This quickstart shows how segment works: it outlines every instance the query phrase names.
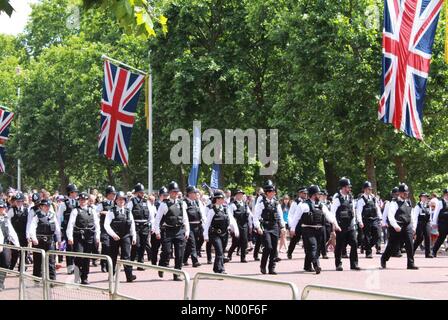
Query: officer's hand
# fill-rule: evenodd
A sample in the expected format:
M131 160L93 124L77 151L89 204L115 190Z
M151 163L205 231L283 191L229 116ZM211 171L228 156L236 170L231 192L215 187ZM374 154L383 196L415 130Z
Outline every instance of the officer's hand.
M100 242L101 241L96 240L96 247L98 247Z
M185 234L185 240L188 240L189 236L188 234Z
M295 231L294 230L290 230L290 237L294 237L295 235Z
M160 240L161 238L160 234L156 234L156 239Z
M121 238L117 235L115 236L113 236L113 238L115 241L119 241L120 239Z
M36 240L32 240L32 244L34 245L38 245L38 241Z
M103 211L99 214L104 215L105 215L109 212L106 211Z
M364 224L362 223L363 222L359 223L360 228L363 229L364 228Z
M341 228L338 226L339 227L335 227L335 229L337 232L341 232Z
M417 239L416 238L416 233L417 232L413 231L413 240Z
M401 227L397 226L399 227L396 227L394 228L396 232L400 232L401 231Z
M259 229L257 231L259 235L263 235L263 230Z
M136 240L132 240L132 245L136 245Z
M74 241L72 240L68 240L68 244L71 245L75 244L74 243Z

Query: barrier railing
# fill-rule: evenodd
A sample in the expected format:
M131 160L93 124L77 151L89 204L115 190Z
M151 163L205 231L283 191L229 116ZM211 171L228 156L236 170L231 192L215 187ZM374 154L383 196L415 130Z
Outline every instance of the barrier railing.
M375 292L358 290L354 289L350 289L334 287L315 285L308 285L302 290L301 300L306 300L308 297L311 291L331 292L338 293L342 293L350 295L367 297L379 300L419 300L414 297L401 296L397 295L392 295Z
M192 295L192 300L196 300L196 294L199 280L204 279L213 279L226 280L224 279L235 280L245 282L250 282L263 284L267 285L287 287L291 290L292 294L292 300L298 300L299 294L298 288L294 283L285 281L278 281L274 280L253 278L233 275L213 273L197 272L193 280Z
M171 268L164 267L148 264L118 259L117 261L116 268L115 287L112 295L114 300L122 297L126 299L132 299L129 297L118 293L119 282L119 278L118 274L121 269L121 267L126 265L128 266L137 267L159 271L176 275L183 277L184 287L184 300L189 300L190 277L189 274L184 271Z
M95 259L106 260L108 268L108 289L91 285L86 285L74 283L69 283L50 279L49 268L46 269L46 284L47 298L50 299L50 288L56 286L64 286L68 288L89 291L94 291L99 292L106 295L108 299L112 299L113 287L113 275L112 260L109 255L94 254L75 252L66 252L51 250L47 252L45 259L47 267L49 264L49 260L51 255L57 256L61 256L79 258Z

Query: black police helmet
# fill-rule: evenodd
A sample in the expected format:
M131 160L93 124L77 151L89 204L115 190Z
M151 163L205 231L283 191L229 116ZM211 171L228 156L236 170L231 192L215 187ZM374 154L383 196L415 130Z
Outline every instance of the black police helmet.
M328 195L328 191L325 189L321 189L321 192L319 192L323 195L329 196Z
M363 189L370 188L372 188L372 185L370 181L365 181L363 185Z
M399 192L399 188L398 187L394 187L391 192L393 194L394 194Z
M41 198L39 193L33 193L32 196L32 201L35 203L39 202Z
M113 193L116 193L116 190L114 186L109 185L109 186L106 187L105 192L106 195Z
M308 191L307 187L303 187L305 186L301 187L300 187L297 192L298 193L304 193L302 192L306 193L308 192Z
M177 192L179 191L179 187L177 183L178 182L172 181L171 181L168 186L168 192L175 192L173 191Z
M348 178L344 177L340 179L339 182L339 187L342 187L340 188L350 186L351 188L351 182Z
M241 194L245 194L245 192L241 189L237 189L234 194L234 195Z
M159 197L161 195L167 195L168 193L168 189L164 186L162 187L161 187L158 193L159 193Z
M76 186L76 185L70 183L70 184L67 185L66 190L66 191L68 195L72 192L78 192L78 190Z
M214 191L213 198L213 199L217 199L220 198L224 199L225 198L225 194L221 191L216 191L215 193Z
M275 186L271 180L267 180L264 185L263 188L264 192L275 191Z
M190 186L192 185L188 186L187 185L186 192L187 194L192 193L197 193L200 191L194 186Z
M420 192L419 198L424 197L428 197L429 196L426 192L422 192L421 194Z
M24 201L25 199L24 195L22 195L24 194L20 192L16 194L13 199L17 201Z
M79 199L86 200L90 199L89 198L89 195L85 192L81 192L79 195Z
M45 206L50 206L51 203L50 200L46 199L42 199L41 201L40 199L39 206L40 206L47 205Z
M144 190L144 185L140 183L137 183L134 187L134 192L143 192Z
M308 191L308 195L311 196L315 194L317 194L321 192L320 188L318 188L320 187L316 185L312 185L306 190Z
M400 184L398 188L398 192L409 192L409 190L408 186L404 183Z
M442 193L445 194L447 194L448 192L448 188L444 188L446 189L443 189Z
M7 208L7 203L2 199L0 199L0 208Z
M120 198L124 198L123 199L127 200L127 196L123 191L118 191L120 192L117 192L115 201L116 200Z

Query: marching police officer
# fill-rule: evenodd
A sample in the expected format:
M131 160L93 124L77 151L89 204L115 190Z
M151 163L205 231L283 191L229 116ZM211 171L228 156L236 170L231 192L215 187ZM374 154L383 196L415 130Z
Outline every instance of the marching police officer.
M47 199L43 199L39 201L39 206L30 224L30 236L34 248L42 249L46 251L56 249L61 241L61 230L59 222L55 215L50 209L51 202ZM40 278L42 275L41 265L42 261L42 256L38 253L33 253L33 275ZM49 269L50 279L54 280L56 279L55 264L55 256L51 255L49 259ZM54 240L56 236L56 248Z
M231 212L225 204L225 196L223 192L219 190L213 193L212 204L208 211L207 218L204 228L204 237L205 241L210 241L215 249L215 258L213 270L216 273L225 274L224 263L224 251L227 245L229 229L233 229L236 238L239 236L239 232L237 224L233 217Z
M134 188L135 196L129 201L127 206L129 210L131 210L135 222L137 239L136 240L136 246L133 246L131 252L131 261L134 261L137 257L137 261L143 263L144 261L144 256L146 245L147 244L154 218L150 211L150 204L148 200L144 199L144 187L141 183L137 183ZM139 267L137 270L145 270Z
M388 209L389 232L390 234L386 249L381 257L381 267L386 269L386 263L392 255L394 251L394 249L400 246L401 242L404 242L407 255L407 269L419 269L414 264L413 236L414 236L416 228L416 223L412 214L412 206L410 201L408 200L409 190L407 185L403 183L399 185L398 192L399 190L399 195L397 199L393 199L390 203Z
M153 223L151 234L151 264L153 265L157 265L158 255L159 250L161 245L161 240L156 237L154 224ZM169 197L168 189L164 186L162 187L161 187L158 193L160 198L155 201L155 204L156 212L159 208L161 203L163 203L165 199Z
M182 266L185 243L189 236L190 231L188 217L186 210L187 206L185 202L178 198L179 187L177 183L173 181L168 184L169 198L164 200L164 202L160 204L155 221L155 228L156 238L161 239L162 249L159 264L159 266L168 267L170 258L172 245L174 245L175 269L181 270ZM176 281L181 281L178 275L173 274L173 279ZM159 271L159 277L163 277L163 272Z
M295 234L296 227L299 222L302 224L301 229L303 237L305 252L304 271L313 272L312 265L317 275L321 272L319 261L319 253L322 243L324 240L322 231L325 227L325 220L334 223L334 218L331 214L328 209L319 199L320 187L313 185L307 189L308 193L308 199L304 202L298 205L291 227L292 236Z
M425 257L428 258L433 258L431 251L430 245L431 227L431 216L429 207L428 202L428 194L423 192L419 196L419 201L415 207L413 212L414 216L414 221L417 221L416 238L413 245L414 251L414 256L416 250L424 239Z
M16 246L20 246L19 239L13 226L10 219L7 214L7 204L4 200L0 200L0 244L12 244ZM7 248L0 247L0 267L2 268L9 269L11 264L10 257L11 259L11 249ZM0 291L5 290L4 283L7 273L5 272L0 272Z
M321 228L321 229L323 240L319 251L322 256L323 259L329 259L328 255L327 254L327 243L329 240L331 236L331 234L333 230L333 225L324 215L324 228ZM322 204L330 211L331 205L331 203L332 202L328 201L328 193L326 189L321 189L321 191L319 194L319 199Z
M96 209L99 214L99 218L100 230L101 254L106 255L110 255L110 242L111 240L109 235L105 229L104 225L106 216L109 211L113 208L116 194L116 190L114 186L110 185L106 187L105 192L106 197L103 201L99 203ZM106 260L101 260L101 272L108 272L108 266Z
M110 256L111 256L115 275L116 270L115 269L119 249L120 251L120 258L123 260L130 260L131 250L131 246L136 245L136 233L134 219L131 211L125 206L127 198L125 192L119 191L116 195L115 204L106 216L104 225L105 229L111 238L110 243ZM132 266L125 265L124 268L127 282L132 282L136 280L136 276L132 274Z
M250 209L248 205L243 201L244 191L238 189L235 193L233 202L231 202L228 208L235 220L237 224L239 232L239 237L234 236L232 239L232 244L228 252L228 257L230 261L234 251L239 245L240 251L240 261L243 263L247 263L246 256L246 251L248 246L249 226L249 221L252 214Z
M198 195L199 191L196 187L192 186L188 186L186 190L187 196L184 200L187 206L187 213L190 226L190 233L186 244L183 261L184 265L188 265L188 258L191 256L192 263L194 268L201 266L198 260L197 247L197 241L199 241L201 236L200 234L202 221L205 221L205 215L203 206L198 199Z
M67 242L67 237L66 232L68 223L72 210L78 207L78 200L77 202L78 190L75 184L69 184L66 188L67 196L61 204L59 205L57 215L59 221L62 221L61 226L63 237ZM69 275L74 273L73 257L68 257L67 255L66 259L67 267L67 271ZM67 243L66 244L66 252L73 252L73 246Z
M100 239L100 228L99 219L94 208L88 205L89 194L82 192L79 196L79 206L71 211L66 233L67 233L68 244L73 245L74 252L87 253L93 253L94 246L98 246ZM76 257L74 260L75 265L78 269L80 274L81 284L88 284L89 265L90 259L88 258L84 258Z
M336 270L343 271L341 256L342 256L343 247L348 244L351 248L350 253L350 268L353 270L360 270L358 264L357 243L357 239L355 227L356 223L356 216L354 213L354 207L353 198L351 194L351 183L349 179L344 177L339 180L339 191L333 197L331 208L331 212L336 219L335 223L336 235L335 260Z
M275 269L278 243L280 229L285 229L285 223L282 216L282 212L280 204L275 198L275 187L271 180L267 180L263 187L265 193L255 206L254 219L254 223L258 233L263 236L263 250L260 268L261 274L266 274L266 265L269 258L269 266L268 264L269 274L276 275ZM261 217L262 222L259 221Z
M28 209L24 207L24 202L25 198L22 192L18 192L13 198L12 205L7 214L11 222L13 227L17 234L19 241L21 247L28 247L28 242L26 232L27 225L28 219ZM18 260L19 262L19 271L20 269L20 251L12 250L11 255L11 260L10 269L13 270Z
M39 203L41 199L39 193L33 193L31 197L31 203L28 210L28 214L26 232L26 236L29 242L31 242L31 241L30 232L29 234L31 222L32 221L35 214L39 209Z
M372 185L370 181L366 181L363 186L363 190L364 192L358 200L356 208L357 218L359 222L361 220L360 227L363 231L364 237L363 236L364 244L363 244L367 258L373 259L372 252L372 247L376 245L380 245L381 239L381 210L375 197L372 193Z
M288 225L290 226L295 216L297 207L302 203L305 202L308 196L306 187L300 187L297 192L299 196L295 199L290 208L288 216ZM291 237L290 242L288 248L287 255L288 259L292 259L292 254L297 244L300 240L302 234L301 231L301 225L299 222L297 225L297 230L293 230L291 229L293 232L294 236Z
M448 234L448 188L443 190L443 197L439 199L437 203L436 208L433 215L433 225L437 226L439 234L438 238L434 244L432 252L434 257L437 257L437 253L440 247L444 242Z

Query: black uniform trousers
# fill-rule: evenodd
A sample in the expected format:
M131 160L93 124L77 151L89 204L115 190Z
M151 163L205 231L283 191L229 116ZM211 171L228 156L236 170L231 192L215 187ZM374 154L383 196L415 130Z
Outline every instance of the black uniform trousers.
M73 252L73 245L69 245L68 242L68 240L66 232L66 225L62 228L62 232L63 240L67 241L66 242L66 252ZM66 256L66 261L67 269L69 266L73 266L74 262L74 257Z
M20 255L20 251L18 250L11 250L11 256L9 268L12 270L13 270L17 263L18 262L19 262L18 267L20 272L21 262ZM21 247L27 247L28 245L28 241L25 236L18 235L19 237L19 242Z
M216 273L221 273L225 271L224 268L224 251L227 245L228 241L228 234L227 232L220 234L218 234L214 232L210 232L209 236L209 240L212 244L215 249L215 258L214 262L213 271Z
M430 256L431 251L430 248L430 244L431 226L429 221L427 222L423 221L419 221L417 224L416 233L416 238L413 245L414 253L421 243L424 241L425 255L426 257Z
M294 251L297 244L300 240L302 236L302 228L299 224L301 223L299 221L299 223L296 228L295 233L295 234L290 240L289 247L288 245L287 256L292 255L293 251Z
M269 258L268 271L274 271L276 263L275 259L277 256L278 245L279 235L279 227L277 223L272 226L265 227L263 233L262 237L263 245L263 249L260 267L265 269Z
M164 227L161 233L161 242L162 250L160 258L159 265L160 266L168 267L171 254L171 249L174 245L174 251L175 269L182 269L182 265L185 246L185 229L182 227L176 227L172 228L168 227Z
M81 236L80 234L74 233L74 239L73 237L74 245L73 243L74 252L87 253L93 253L94 248L96 245L93 233L85 236ZM90 258L75 257L74 262L75 266L79 269L79 272L81 280L87 280L89 272Z
M148 239L150 232L150 227L148 223L140 223L136 222L135 224L136 228L136 245L132 246L130 259L134 262L137 257L137 262L144 263L144 255L148 241Z
M197 241L199 241L200 233L201 232L200 223L194 224L190 223L190 231L188 240L186 242L185 250L183 260L184 263L187 263L189 257L191 256L191 259L193 264L198 262L197 245Z
M302 234L304 245L305 252L304 269L311 269L312 264L314 268L319 267L319 255L322 243L324 243L323 238L325 227L302 227Z
M129 235L125 235L127 236L122 237L117 241L112 238L110 240L110 255L112 260L113 270L114 275L116 271L116 265L119 249L120 251L120 256L121 260L130 260L131 249L132 245L132 237ZM132 276L132 266L125 265L124 268L127 280L131 280Z
M402 231L398 232L392 227L389 227L388 232L389 230L389 240L385 250L381 258L383 260L387 262L392 255L396 252L397 248L400 248L401 244L404 242L405 247L407 255L407 266L414 266L414 259L413 254L414 256L413 243L413 230L411 224L406 225L400 225Z
M326 223L325 224L320 230L322 235L322 240L318 249L318 253L319 253L323 256L327 256L328 250L327 252L327 247L326 245L330 237L332 229L332 224ZM302 232L302 236L303 238L303 234Z
M439 235L433 247L433 255L436 256L439 249L444 242L448 234L448 222L440 222L439 220L438 225L438 231Z
M364 248L367 256L372 254L372 247L375 246L379 246L381 241L381 234L382 230L381 229L380 220L378 219L363 219L364 228L362 229L364 236L363 238L364 242Z
M204 244L204 239L203 234L204 230L202 224L202 222L199 227L199 234L197 239L196 240L196 248L197 254L200 258L201 257L201 253L203 242Z
M255 260L259 258L258 257L263 240L263 236L257 233L254 227L254 229L253 230L255 242L254 250L253 255Z
M110 242L113 241L107 232L101 232L100 236L101 248L101 254L111 256L110 251ZM101 260L101 267L107 270L108 272L108 265L106 260Z
M212 242L210 241L209 240L206 244L206 252L207 260L208 262L212 260Z
M42 258L41 253L33 252L33 275L37 277L42 277ZM43 239L38 237L38 244L32 247L39 249L43 249L44 251L55 250L55 245L53 240L53 236L49 236L47 241L43 241ZM55 256L51 255L49 258L49 267L48 265L49 270L50 280L56 280L55 261Z
M248 245L248 225L247 224L243 225L238 225L239 233L239 239L234 236L232 238L232 244L228 252L228 256L231 257L235 249L238 247L240 248L240 257L241 261L245 260L246 256L246 252Z
M352 229L353 230L346 230L342 229L342 231L336 233L335 261L335 267L342 266L342 253L344 248L347 244L351 246L350 253L350 267L352 268L358 266L357 240L356 230Z
M11 264L11 250L8 248L3 248L3 250L4 251L0 252L0 267L2 268L9 269ZM5 279L7 275L7 272L0 271L0 286L3 286Z
M159 250L161 245L161 239L157 239L156 234L154 233L152 234L151 235L151 264L153 265L157 265L158 257Z

